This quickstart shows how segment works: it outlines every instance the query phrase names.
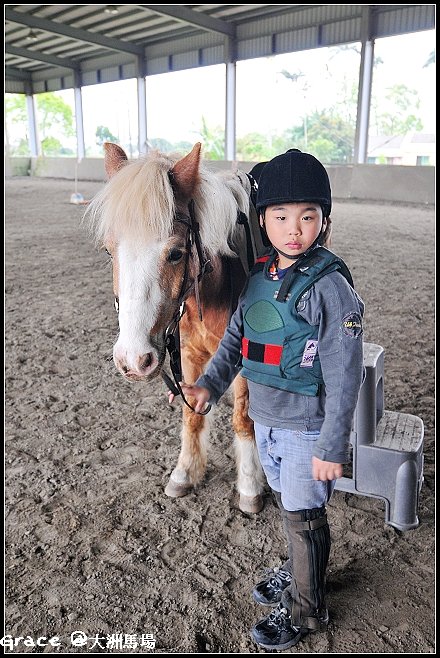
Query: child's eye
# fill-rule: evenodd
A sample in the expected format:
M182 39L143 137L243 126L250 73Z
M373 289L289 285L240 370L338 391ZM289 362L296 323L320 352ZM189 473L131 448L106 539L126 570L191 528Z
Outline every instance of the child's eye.
M277 220L284 221L286 218L283 216L275 216L276 221Z
M302 219L306 221L309 221L314 219L314 217L310 216L304 216Z

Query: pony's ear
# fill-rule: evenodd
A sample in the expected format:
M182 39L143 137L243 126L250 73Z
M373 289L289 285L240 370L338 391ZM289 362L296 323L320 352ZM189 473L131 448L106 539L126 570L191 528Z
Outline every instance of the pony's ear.
M170 179L174 189L177 194L182 196L184 200L190 200L199 180L199 169L201 154L201 143L197 142L194 146L191 152L177 162L170 172Z
M104 159L105 171L110 179L128 160L127 156L125 152L119 145L109 142L104 142L103 146L104 148Z

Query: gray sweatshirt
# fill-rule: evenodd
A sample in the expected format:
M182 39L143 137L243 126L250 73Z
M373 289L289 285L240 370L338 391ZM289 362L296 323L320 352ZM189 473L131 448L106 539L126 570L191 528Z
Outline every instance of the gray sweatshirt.
M350 462L349 443L353 417L363 376L363 344L361 322L364 311L364 303L339 272L332 272L321 278L298 302L297 311L308 323L318 327L318 349L324 383L318 396L306 396L277 389L248 380L249 394L249 416L257 423L270 427L305 431L320 430L314 453L319 459L336 463ZM227 389L241 369L241 345L243 330L242 300L246 294L246 287L216 352L203 375L197 380L196 385L206 387L211 393L210 403L216 403Z

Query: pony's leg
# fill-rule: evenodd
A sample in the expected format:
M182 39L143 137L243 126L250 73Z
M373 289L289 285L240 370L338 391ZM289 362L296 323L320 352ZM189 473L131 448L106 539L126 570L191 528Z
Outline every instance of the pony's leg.
M239 507L243 512L252 513L259 513L263 507L263 493L266 480L264 473L261 467L254 436L253 423L248 414L248 390L246 381L239 374L234 381L234 401L233 424L235 435L234 439L238 477L237 478L237 487L239 494Z
M183 409L183 425L181 435L181 449L177 464L172 472L168 483L165 489L165 494L171 497L181 497L187 495L192 490L195 485L199 483L205 474L207 461L207 441L209 433L209 421L207 416L202 416L194 413L185 406ZM187 400L191 405L191 398Z
M206 471L207 457L207 448L210 425L208 417L195 413L185 405L183 409L181 439L181 449L177 463L171 474L169 481L165 489L165 494L171 497L181 497L187 495L202 479ZM185 382L194 382L200 374L210 355L188 348L182 350L182 365ZM194 399L188 398L188 404L194 404Z

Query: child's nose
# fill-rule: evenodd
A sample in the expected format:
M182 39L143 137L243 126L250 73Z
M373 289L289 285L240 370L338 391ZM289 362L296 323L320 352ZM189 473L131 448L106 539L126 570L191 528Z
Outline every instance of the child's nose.
M290 223L289 229L289 233L293 235L298 235L300 232L300 224L294 221Z

